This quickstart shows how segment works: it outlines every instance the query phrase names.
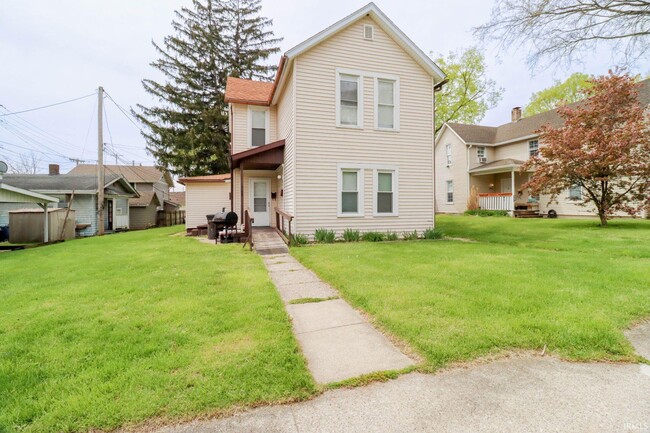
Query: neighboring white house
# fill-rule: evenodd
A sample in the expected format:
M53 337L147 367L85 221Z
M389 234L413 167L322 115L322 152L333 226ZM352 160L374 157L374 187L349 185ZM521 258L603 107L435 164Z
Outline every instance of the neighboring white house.
M231 190L230 173L224 174L179 178L177 181L185 186L184 196L186 213L185 217L187 229L195 228L201 225L207 224L207 215L220 212L225 208L228 212L231 208L230 196Z
M511 122L495 127L454 123L446 123L437 136L435 155L436 206L439 213L463 213L467 208L467 202L472 185L478 189L480 207L484 209L513 211L515 209L523 214L535 212L546 215L551 209L563 216L594 216L594 209L577 205L583 197L580 187L572 188L550 203L550 196L533 197L521 187L529 180L530 173L520 173L520 166L544 145L540 140L537 131L546 123L558 128L564 123L561 117L554 109L531 117L522 117L521 107L515 107L511 114ZM650 79L639 83L639 100L646 108L650 103Z
M434 225L434 185L433 181L434 117L433 106L434 90L442 85L445 75L376 5L370 3L288 51L282 56L274 83L228 78L226 91L230 120L233 191L231 208L241 216L249 208L257 226L275 226L277 213L284 212L283 218L292 218L292 232L312 235L317 228L333 229L339 234L347 228L369 231L420 231ZM191 206L188 194L187 201L188 213Z

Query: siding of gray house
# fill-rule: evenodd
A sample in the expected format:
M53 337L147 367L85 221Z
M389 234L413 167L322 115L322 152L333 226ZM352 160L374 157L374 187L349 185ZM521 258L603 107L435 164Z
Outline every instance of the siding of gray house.
M152 227L156 225L157 210L157 206L154 201L151 204L145 207L130 207L130 228L137 230L142 229L146 229Z

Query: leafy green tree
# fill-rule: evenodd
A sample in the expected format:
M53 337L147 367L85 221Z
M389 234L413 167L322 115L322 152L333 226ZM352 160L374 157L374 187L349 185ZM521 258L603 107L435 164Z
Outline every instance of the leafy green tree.
M223 98L228 75L265 80L272 78L276 67L263 63L269 56L279 51L278 43L282 40L274 37L270 29L272 20L259 16L261 8L260 0L192 0L192 4L177 11L172 25L175 33L165 38L162 45L152 43L161 57L150 65L162 73L164 80L143 79L142 83L145 90L157 101L157 105L148 107L139 103L133 113L146 127L143 134L147 142L147 149L156 159L158 164L181 176L190 176L225 172L229 170L229 138L227 108Z
M560 106L580 101L586 97L586 91L593 87L592 77L583 73L574 73L562 82L557 80L554 85L540 91L533 93L529 102L524 111L525 116L530 116L554 109Z
M477 48L470 48L463 51L450 52L447 56L441 56L435 61L447 75L448 82L436 96L436 132L438 132L446 122L477 123L483 118L487 110L495 106L501 98L504 89L497 86L495 81L487 77L485 59L483 54Z

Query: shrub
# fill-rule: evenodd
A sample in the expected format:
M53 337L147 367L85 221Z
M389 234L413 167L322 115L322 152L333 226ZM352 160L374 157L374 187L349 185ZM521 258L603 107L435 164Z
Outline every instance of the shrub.
M476 210L468 210L463 213L466 215L470 215L484 217L496 216L498 217L503 216L507 216L508 215L508 211L502 210L493 210L480 209Z
M343 234L343 238L345 242L358 242L361 238L360 231L351 229L350 230L349 228L344 230Z
M439 229L433 228L429 228L424 231L424 239L440 239L444 238L444 232L443 232Z
M470 210L479 210L479 196L478 187L474 185L470 188L470 192L469 196L467 200L467 209Z
M314 238L317 243L333 243L335 240L336 236L334 231L332 230L327 229L323 228L320 228L315 230Z
M293 237L293 244L296 245L304 245L308 243L308 239L306 235L302 234L294 234Z
M374 232L370 231L372 232L367 232L363 234L362 238L364 241L373 242L378 242L383 241L385 237L384 233L378 232Z
M394 241L398 240L398 234L389 230L390 231L387 231L385 235L385 239L388 241Z
M417 230L412 231L414 232L403 232L403 239L406 240L417 240L418 238L418 234Z

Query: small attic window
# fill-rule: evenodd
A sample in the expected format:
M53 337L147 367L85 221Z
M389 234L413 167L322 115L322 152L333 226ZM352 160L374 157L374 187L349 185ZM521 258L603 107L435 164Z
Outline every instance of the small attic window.
M374 26L372 25L364 24L363 27L363 38L366 40L374 40Z

